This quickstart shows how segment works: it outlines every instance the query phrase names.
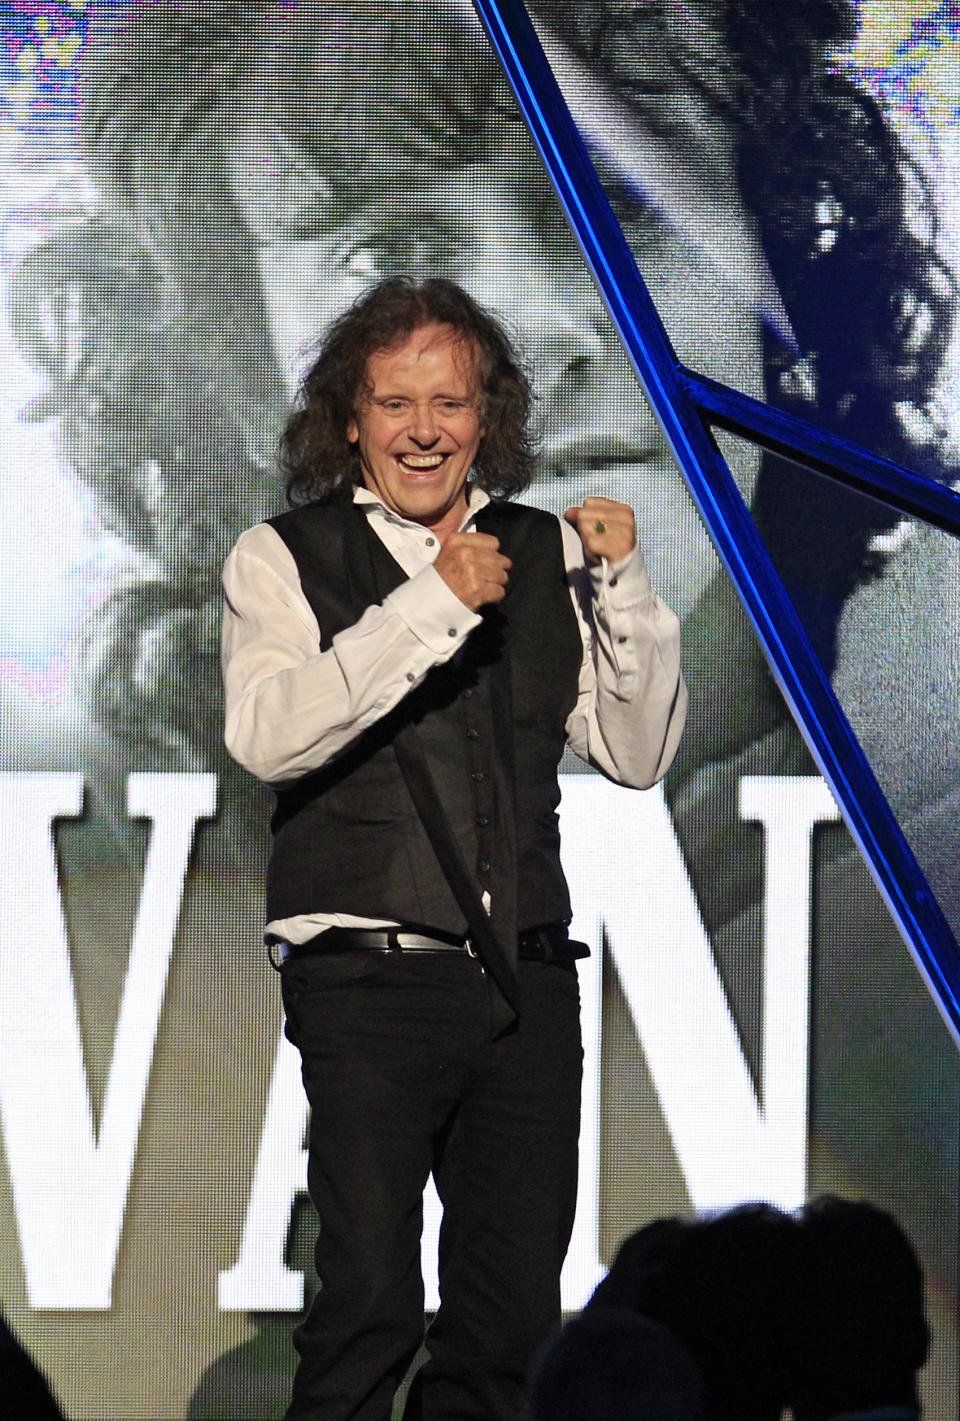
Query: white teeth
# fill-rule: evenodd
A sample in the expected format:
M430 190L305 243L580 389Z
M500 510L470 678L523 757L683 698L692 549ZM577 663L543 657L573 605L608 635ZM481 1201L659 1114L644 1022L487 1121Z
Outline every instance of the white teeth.
M444 458L442 454L419 455L409 454L399 456L402 463L408 467L421 470L427 470L437 468L442 464Z

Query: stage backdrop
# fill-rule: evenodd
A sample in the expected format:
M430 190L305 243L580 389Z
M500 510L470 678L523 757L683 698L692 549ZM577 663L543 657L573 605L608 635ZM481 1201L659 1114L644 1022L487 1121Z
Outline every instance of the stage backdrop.
M220 749L218 570L239 530L284 506L272 450L296 378L327 319L373 280L394 271L455 276L516 327L536 378L544 458L530 501L558 510L592 490L632 501L656 586L684 619L693 714L683 752L666 785L640 795L565 763L561 817L578 933L594 947L582 974L586 1052L580 1207L563 1285L566 1308L580 1306L625 1234L656 1215L763 1197L789 1207L824 1189L878 1202L904 1223L926 1267L935 1346L925 1382L930 1421L957 1414L958 1056L787 717L618 347L469 8L455 3L4 3L2 7L2 263L0 678L0 1304L74 1418L275 1417L294 1363L287 1334L313 1288L300 1085L260 937L268 797ZM597 163L682 358L709 374L812 413L944 478L953 478L952 257L937 220L957 226L957 7L877 0L829 34L820 4L756 5L605 3L535 10L579 96ZM730 446L730 458L821 655L914 845L956 923L959 570L955 543ZM793 354L767 300L782 294L801 350ZM427 1198L427 1289L437 1209Z

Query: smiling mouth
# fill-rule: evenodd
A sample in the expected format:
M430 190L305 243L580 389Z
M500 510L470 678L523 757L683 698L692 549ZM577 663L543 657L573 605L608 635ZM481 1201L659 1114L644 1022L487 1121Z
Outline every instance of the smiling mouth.
M423 454L404 453L397 456L402 467L414 472L431 472L441 467L447 456L441 453Z

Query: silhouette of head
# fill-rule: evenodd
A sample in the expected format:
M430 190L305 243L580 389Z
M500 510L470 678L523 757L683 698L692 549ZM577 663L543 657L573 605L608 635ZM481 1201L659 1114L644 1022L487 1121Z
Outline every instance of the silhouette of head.
M893 1217L870 1203L848 1201L827 1194L812 1201L799 1214L797 1292L797 1371L789 1399L797 1421L819 1421L846 1412L885 1406L919 1414L916 1379L928 1352L929 1330L924 1313L923 1276L913 1248Z
M658 1221L640 1230L623 1244L607 1278L598 1287L587 1308L615 1307L636 1310L666 1327L690 1350L702 1373L709 1416L715 1421L779 1421L790 1371L789 1346L792 1299L791 1277L795 1258L797 1226L789 1216L766 1204L750 1204L710 1217L688 1220L675 1218Z
M587 1311L570 1323L541 1356L530 1381L528 1408L530 1421L663 1421L705 1421L702 1383L693 1357L666 1328L648 1318L627 1310L598 1308Z

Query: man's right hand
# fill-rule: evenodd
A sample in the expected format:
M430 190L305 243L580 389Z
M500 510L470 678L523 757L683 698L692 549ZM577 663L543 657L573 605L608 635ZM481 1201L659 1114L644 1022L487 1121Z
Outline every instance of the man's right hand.
M501 600L505 595L511 560L499 552L499 540L490 534L457 532L448 537L433 565L456 596L471 610L476 611L483 605Z

